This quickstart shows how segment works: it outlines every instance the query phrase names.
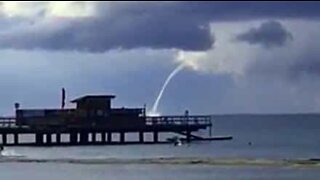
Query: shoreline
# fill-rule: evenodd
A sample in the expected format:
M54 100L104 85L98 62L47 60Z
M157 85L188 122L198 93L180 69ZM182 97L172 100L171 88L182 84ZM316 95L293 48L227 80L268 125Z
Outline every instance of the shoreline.
M221 158L199 158L195 157L175 158L176 157L170 158L167 157L163 158L150 158L130 159L108 158L100 158L95 159L91 158L83 159L75 159L71 158L59 159L42 159L19 157L0 157L0 163L53 163L76 164L81 164L104 165L145 165L149 164L160 165L195 165L218 166L230 166L240 167L244 166L263 167L285 167L308 168L320 168L320 159L316 158L304 159L287 159L279 160L261 159Z

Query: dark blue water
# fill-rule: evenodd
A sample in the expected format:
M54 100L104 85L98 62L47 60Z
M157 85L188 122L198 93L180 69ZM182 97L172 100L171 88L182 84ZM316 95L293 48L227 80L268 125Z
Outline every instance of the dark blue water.
M299 159L320 158L320 115L234 115L232 116L214 116L214 129L213 134L218 136L223 135L232 135L234 139L229 141L195 142L176 147L170 144L162 145L103 146L67 147L37 148L31 147L8 147L3 154L10 156L21 155L27 158L52 159L61 158L87 159L114 158L147 158L170 157L206 157L235 159L239 158L262 159ZM248 166L225 166L193 165L133 164L129 165L121 164L89 164L41 163L23 163L19 162L11 163L4 162L0 164L0 178L16 180L21 179L31 179L35 180L46 179L74 180L89 179L99 180L106 179L117 179L121 180L134 179L181 179L185 180L198 179L208 180L215 179L311 179L320 179L320 174L319 167L309 168L304 167ZM208 132L204 131L200 133L208 136ZM251 141L251 145L247 144Z
M6 154L17 154L32 158L118 158L173 157L215 157L238 158L275 159L285 159L316 158L320 158L320 115L234 115L232 116L214 116L214 122L213 135L233 135L233 140L227 141L195 142L178 147L169 144L163 145L138 145L116 146L98 146L72 147L32 148L26 147L8 148ZM203 131L199 134L208 135L208 131ZM163 138L169 136L164 134L160 136ZM251 145L247 144L251 141Z
M241 156L256 158L301 158L320 157L320 115L236 115L232 116L215 116L215 130L214 134L218 135L221 134L233 134L234 140L227 142L218 142L212 144L215 146L223 151L223 155L228 156L230 155ZM248 142L252 142L252 146L248 146Z

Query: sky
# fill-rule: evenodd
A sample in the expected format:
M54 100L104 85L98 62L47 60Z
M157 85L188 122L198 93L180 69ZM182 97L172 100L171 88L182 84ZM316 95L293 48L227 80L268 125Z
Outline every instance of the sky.
M164 92L157 111L162 114L183 114L187 108L190 114L270 113L320 113L320 20L320 2L314 2L104 2L85 1L79 2L26 2L0 2L0 115L14 114L14 103L19 101L21 108L60 108L61 87L66 89L68 101L87 94L113 94L117 96L114 102L114 107L142 107L145 103L150 111L165 80L174 69L184 63L184 68L174 76ZM74 107L72 103L67 103L67 107Z

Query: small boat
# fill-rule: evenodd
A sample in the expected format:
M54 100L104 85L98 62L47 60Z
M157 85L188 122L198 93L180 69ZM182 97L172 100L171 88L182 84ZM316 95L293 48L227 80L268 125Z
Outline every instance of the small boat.
M171 138L167 138L167 141L173 143L175 147L176 146L181 146L182 145L182 141L181 140L178 136L175 136Z

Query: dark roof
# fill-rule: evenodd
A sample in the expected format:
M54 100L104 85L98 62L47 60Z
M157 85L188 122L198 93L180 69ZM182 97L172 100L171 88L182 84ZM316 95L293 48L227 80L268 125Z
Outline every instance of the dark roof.
M96 99L109 100L115 98L115 96L113 95L85 95L87 96L83 96L78 98L71 101L69 102L74 103L82 101L89 99Z

